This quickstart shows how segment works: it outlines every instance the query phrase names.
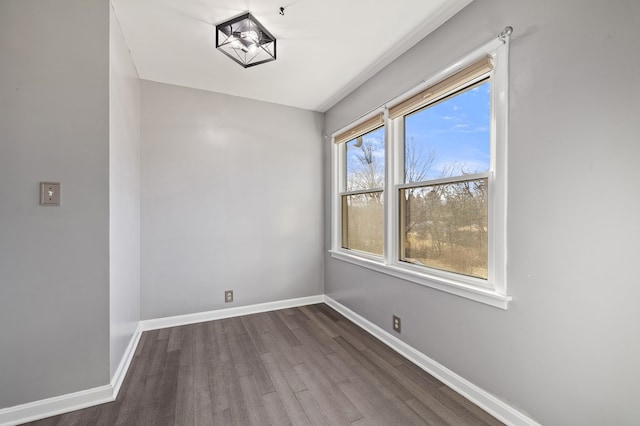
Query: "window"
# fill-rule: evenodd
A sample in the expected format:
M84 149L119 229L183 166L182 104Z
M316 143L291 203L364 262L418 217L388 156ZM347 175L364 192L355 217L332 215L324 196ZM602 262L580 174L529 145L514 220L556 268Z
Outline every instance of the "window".
M334 135L333 170L332 256L349 262L505 309L510 298L506 293L506 206L507 44L500 41L490 43L427 81L407 95L400 97Z
M400 260L437 269L484 279L488 278L488 182L490 151L490 78L462 88L443 99L402 117L404 126L404 185L400 189Z
M340 167L338 188L341 206L341 226L340 247L346 249L372 255L382 256L384 243L384 192L385 170L385 137L382 114L378 114L334 138L339 147Z
M342 200L342 248L383 256L384 212L383 206L384 170L384 128L378 128L345 143L346 154L344 163L346 167L344 187L347 189L341 194Z

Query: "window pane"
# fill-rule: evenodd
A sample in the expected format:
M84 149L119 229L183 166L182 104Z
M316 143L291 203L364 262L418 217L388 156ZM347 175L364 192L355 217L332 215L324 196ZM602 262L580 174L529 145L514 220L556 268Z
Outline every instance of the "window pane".
M490 165L490 81L486 80L405 117L405 182L418 182L445 177L460 176L466 174L486 172Z
M346 143L346 191L351 191L367 189L382 188L384 184L384 126Z
M370 193L349 195L342 196L342 205L343 219L342 226L343 230L342 237L342 247L344 248L366 252L378 255L383 255L383 193L380 191Z
M488 180L485 178L476 180L406 189L400 191L401 215L401 260L412 263L480 278L487 279L488 251L487 217L488 213Z

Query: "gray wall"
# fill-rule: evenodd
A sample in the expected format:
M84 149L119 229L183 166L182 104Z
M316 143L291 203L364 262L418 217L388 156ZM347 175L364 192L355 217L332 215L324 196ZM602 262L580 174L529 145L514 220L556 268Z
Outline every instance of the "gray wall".
M109 249L110 273L110 377L114 375L137 326L140 316L140 82L119 24L111 7L110 14L110 42L109 69L110 75L109 124L109 202L110 240Z
M142 205L141 209L142 255L142 319L148 319L320 294L323 290L323 219L321 114L263 102L146 81L142 81ZM223 303L226 289L234 289L235 303Z
M109 382L109 251L109 225L108 106L109 4L107 0L1 0L0 5L0 372L0 408L104 385ZM39 181L62 181L62 205L58 207L39 206Z
M508 238L508 287L514 299L507 312L328 258L326 262L326 293L388 331L393 313L403 319L402 339L465 378L524 411L545 425L638 425L640 407L637 402L640 373L636 360L640 359L640 289L636 267L639 258L640 222L638 118L640 114L640 3L636 1L538 1L476 0L451 20L326 113L327 134L413 86L510 25L516 29L511 47ZM327 143L325 150L325 183L330 175ZM326 217L328 226L330 196L327 191Z

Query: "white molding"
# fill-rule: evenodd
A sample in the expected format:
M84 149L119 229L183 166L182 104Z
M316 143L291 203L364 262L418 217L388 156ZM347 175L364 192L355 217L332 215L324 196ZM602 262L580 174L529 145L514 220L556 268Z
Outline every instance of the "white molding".
M425 273L425 268L409 265L397 266L393 264L386 264L379 259L364 255L360 253L356 255L351 254L346 250L330 250L330 257L366 268L414 283L435 289L504 310L508 310L508 305L512 298L511 296L500 294L492 289L481 287L473 282L469 277L468 280L472 284L465 284L462 280L467 278L456 277L453 279L447 279L444 271L440 272L441 276Z
M101 404L114 401L126 376L142 334L145 331L234 317L320 303L326 303L385 344L500 420L509 425L520 426L540 426L536 421L433 360L327 295L312 296L184 315L140 321L115 374L111 380L111 384L68 394L6 408L0 410L0 426L12 426Z
M145 331L234 317L324 302L324 295L312 296L224 309L199 313L140 321L132 337L116 372L113 376L110 384L90 389L6 408L0 410L0 426L10 426L58 415L108 402L115 401L134 356L142 334Z
M537 422L513 407L455 373L371 322L325 294L325 303L333 308L397 352L433 376L507 425L520 426L541 426Z
M114 401L116 399L122 384L125 378L132 361L142 334L142 328L139 321L138 324L116 371L111 379L111 383L113 399Z
M443 6L436 11L418 28L417 28L392 49L379 58L324 102L318 106L317 111L326 112L372 77L407 51L439 27L473 1L474 0L451 0L444 3Z
M152 330L216 320L270 311L319 303L324 303L324 295L312 296L258 304L236 307L196 313L141 321L141 327L142 331Z
M109 402L115 401L132 361L143 331L140 322L137 327L129 343L116 372L113 376L110 384L76 392L6 408L0 410L0 426L11 426L62 414Z
M106 385L81 391L45 399L11 407L0 410L0 426L11 426L40 419L65 413L113 401L114 399L111 385Z

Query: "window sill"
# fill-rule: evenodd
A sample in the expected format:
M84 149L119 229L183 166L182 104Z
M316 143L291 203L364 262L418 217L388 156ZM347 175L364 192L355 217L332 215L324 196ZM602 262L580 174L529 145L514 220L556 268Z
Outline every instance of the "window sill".
M432 288L492 306L506 310L509 302L512 298L507 295L501 294L491 289L474 286L458 282L441 277L427 274L411 270L412 268L394 265L389 265L375 259L363 257L337 250L329 250L333 258L348 262L363 267L392 276Z

